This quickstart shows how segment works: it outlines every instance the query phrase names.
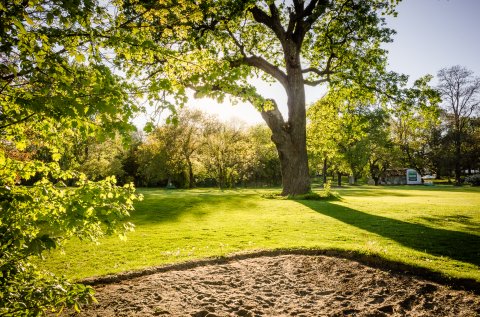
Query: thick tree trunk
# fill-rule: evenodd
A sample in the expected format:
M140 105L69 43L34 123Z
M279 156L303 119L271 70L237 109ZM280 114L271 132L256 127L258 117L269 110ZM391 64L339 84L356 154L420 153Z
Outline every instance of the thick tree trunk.
M302 72L300 66L299 55L293 57L295 61L287 67L287 79L288 83L285 87L288 98L288 122L284 121L283 117L274 101L270 100L274 108L262 112L262 116L272 132L272 140L276 146L278 152L281 165L282 177L282 195L297 195L307 193L311 191L306 142L306 118L305 91Z
M310 181L307 156L306 149L302 149L301 144L295 144L288 142L289 143L278 146L277 147L281 164L282 178L282 195L293 195L304 194L310 191Z
M338 186L341 187L342 185L342 175L339 171L337 174L338 178L337 180L338 182Z
M289 124L284 122L276 106L275 109L262 113L262 115L272 131L272 140L276 146L280 161L282 176L282 195L296 195L308 193L310 190L310 179L308 165L308 160L306 148L306 138L305 133L298 135L292 134L292 128ZM302 128L305 129L305 121ZM301 127L297 126L297 131ZM300 126L303 124L300 121Z

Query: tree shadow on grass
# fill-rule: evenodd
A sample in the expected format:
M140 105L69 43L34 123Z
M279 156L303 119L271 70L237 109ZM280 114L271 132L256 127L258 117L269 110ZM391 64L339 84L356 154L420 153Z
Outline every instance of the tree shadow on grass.
M431 192L441 192L472 193L476 193L480 194L480 188L464 186L462 187L456 187L452 185L431 186L413 185L383 185L379 186L371 186L349 187L340 188L339 190L343 196L383 196L409 197L418 196L418 191L423 191L427 195Z
M144 196L144 200L135 204L135 210L131 215L130 221L136 225L151 224L165 222L174 222L179 220L182 216L187 215L200 218L221 210L226 210L240 206L243 208L255 208L255 199L246 199L247 196L255 196L255 194L246 194L229 191L211 190L196 190L192 191L186 190L177 190L149 189L140 191Z
M373 197L377 196L382 197L388 196L403 197L411 197L415 195L408 192L402 191L402 188L398 188L396 191L395 188L389 188L387 189L381 188L381 190L376 190L376 188L364 188L360 189L352 188L341 188L340 192L342 196L369 196Z
M411 223L390 218L374 215L329 202L307 201L297 201L317 212L353 226L395 241L407 247L436 256L444 256L456 260L480 266L480 236L463 232L434 228L419 224ZM480 233L480 227L478 224L477 229Z

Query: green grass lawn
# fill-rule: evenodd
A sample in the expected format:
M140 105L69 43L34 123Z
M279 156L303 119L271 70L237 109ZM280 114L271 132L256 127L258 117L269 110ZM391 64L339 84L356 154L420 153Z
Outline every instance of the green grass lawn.
M66 245L64 253L52 252L40 266L74 279L89 277L206 257L221 256L240 251L286 248L300 248L351 251L368 255L377 255L384 259L428 269L450 277L480 279L480 188L430 187L380 187L360 186L337 190L343 198L335 201L299 201L262 198L262 194L275 192L271 190L229 190L223 191L212 189L178 190L143 189L144 200L137 203L131 220L136 226L135 232L129 233L126 242L114 237L103 238L98 245L71 241Z

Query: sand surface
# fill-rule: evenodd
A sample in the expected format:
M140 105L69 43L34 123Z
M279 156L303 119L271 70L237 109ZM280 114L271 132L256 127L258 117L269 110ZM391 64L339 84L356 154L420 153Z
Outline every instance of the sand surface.
M480 295L464 291L454 290L442 285L411 276L370 267L351 260L327 256L295 255L277 255L226 261L226 263L183 269L176 269L129 279L115 283L95 286L98 303L82 310L81 316L192 316L199 317L230 316L469 316L480 316Z

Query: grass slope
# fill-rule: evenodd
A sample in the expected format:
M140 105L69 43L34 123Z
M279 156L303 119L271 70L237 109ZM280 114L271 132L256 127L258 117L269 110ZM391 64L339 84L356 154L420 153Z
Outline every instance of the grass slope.
M173 190L143 189L139 191L145 195L144 201L138 203L131 220L136 226L135 232L129 234L126 242L114 237L102 239L100 245L70 241L65 248L65 253L53 252L41 265L47 269L76 279L213 256L220 256L239 251L284 248L308 248L353 251L369 255L377 255L385 259L429 269L451 277L480 279L480 189L444 187L364 187L340 189L341 200L331 201L266 199L261 196L273 190L231 190L223 191L211 189Z

